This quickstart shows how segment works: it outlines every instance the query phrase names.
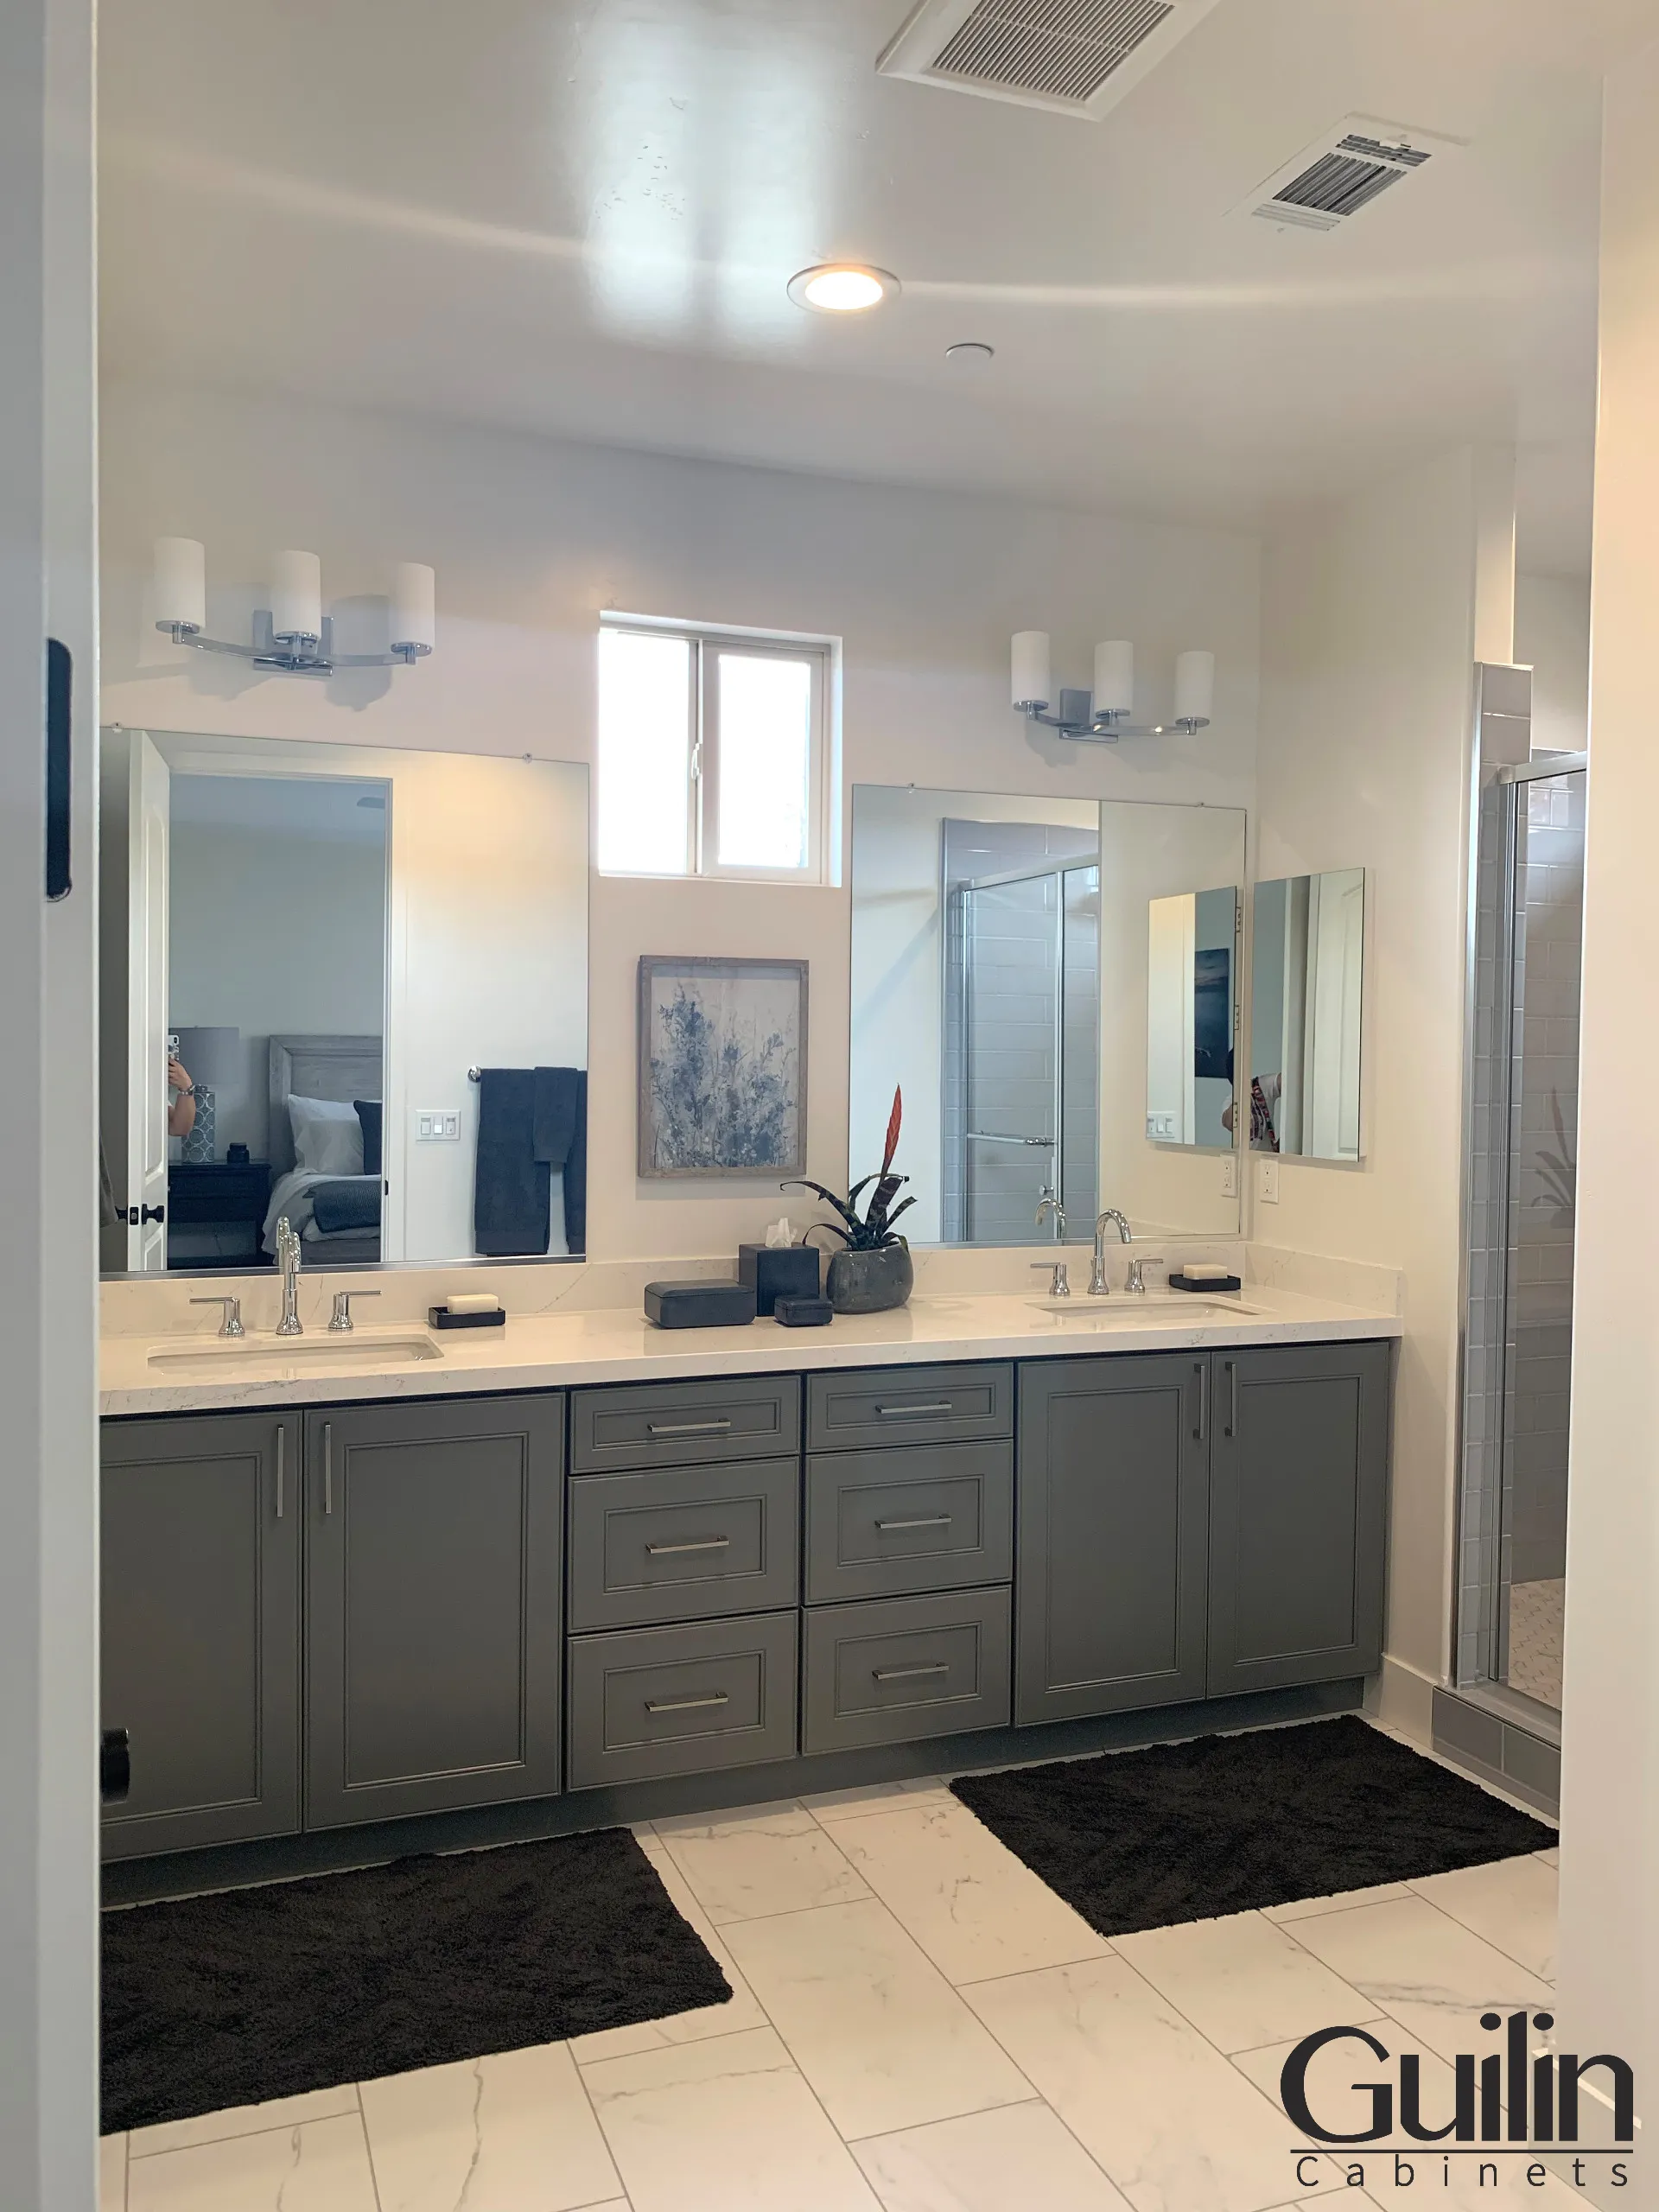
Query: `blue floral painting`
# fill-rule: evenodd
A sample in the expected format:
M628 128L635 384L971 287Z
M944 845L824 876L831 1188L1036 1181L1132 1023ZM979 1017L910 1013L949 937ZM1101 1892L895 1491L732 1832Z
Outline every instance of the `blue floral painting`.
M800 1173L804 1166L806 963L646 957L639 962L639 1174L653 1178L715 1176L766 1178Z

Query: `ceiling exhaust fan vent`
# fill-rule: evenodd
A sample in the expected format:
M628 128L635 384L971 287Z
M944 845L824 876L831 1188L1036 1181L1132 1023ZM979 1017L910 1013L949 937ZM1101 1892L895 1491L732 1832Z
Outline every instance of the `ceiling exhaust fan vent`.
M1350 117L1287 163L1253 193L1236 213L1284 228L1326 232L1336 231L1395 185L1454 148L1459 142L1361 117Z
M924 0L877 64L882 73L985 97L1092 118L1114 106L1208 11L1216 0Z

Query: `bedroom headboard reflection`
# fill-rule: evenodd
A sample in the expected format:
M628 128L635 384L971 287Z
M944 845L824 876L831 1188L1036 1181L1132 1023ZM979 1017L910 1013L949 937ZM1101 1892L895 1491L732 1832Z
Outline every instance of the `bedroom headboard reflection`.
M306 1268L581 1256L585 1245L588 771L579 764L113 728L103 732L100 773L100 1262L106 1274L245 1273L273 1267L276 1221L285 1214L300 1236ZM522 1088L561 1103L557 1144L541 1143L546 1118L508 1111ZM523 1073L523 1086L468 1081L478 1066Z

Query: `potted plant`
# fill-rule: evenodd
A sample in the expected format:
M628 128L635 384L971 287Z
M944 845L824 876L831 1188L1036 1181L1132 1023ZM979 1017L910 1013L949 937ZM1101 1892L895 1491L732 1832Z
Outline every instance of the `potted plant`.
M913 1195L893 1204L908 1177L892 1173L902 1122L902 1090L896 1086L880 1170L854 1185L844 1199L809 1178L792 1179L780 1186L810 1188L833 1209L838 1219L815 1224L841 1237L844 1248L831 1254L827 1269L825 1294L836 1312L847 1314L875 1313L904 1306L913 1285L913 1268L907 1239L892 1225L916 1200ZM874 1185L861 1218L857 1210L860 1196Z

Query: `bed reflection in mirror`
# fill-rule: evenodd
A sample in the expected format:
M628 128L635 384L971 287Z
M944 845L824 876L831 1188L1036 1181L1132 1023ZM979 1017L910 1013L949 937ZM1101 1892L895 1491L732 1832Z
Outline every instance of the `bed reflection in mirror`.
M1361 1158L1360 1096L1365 887L1363 869L1346 868L1257 883L1254 892L1249 1075L1251 1149L1305 1158L1356 1162Z
M307 1268L501 1256L564 1257L586 1249L587 769L576 764L121 730L103 733L100 774L100 1255L105 1273L225 1272L271 1268L279 1218L290 1221Z

